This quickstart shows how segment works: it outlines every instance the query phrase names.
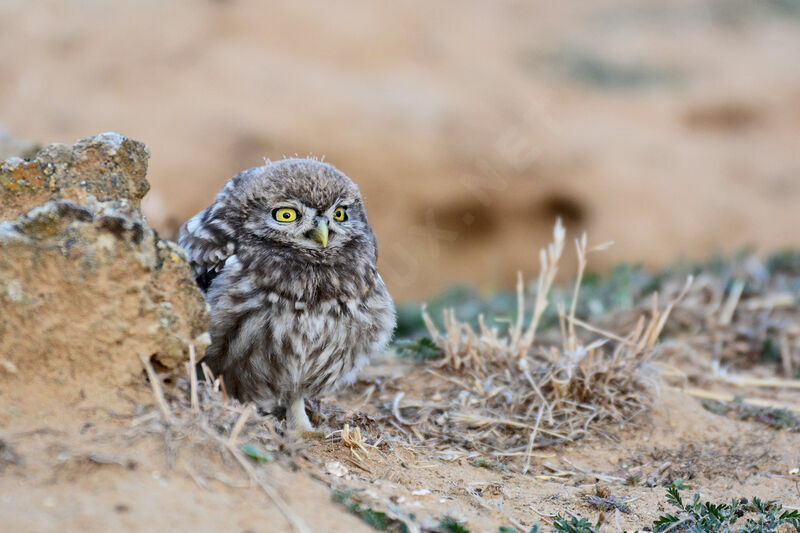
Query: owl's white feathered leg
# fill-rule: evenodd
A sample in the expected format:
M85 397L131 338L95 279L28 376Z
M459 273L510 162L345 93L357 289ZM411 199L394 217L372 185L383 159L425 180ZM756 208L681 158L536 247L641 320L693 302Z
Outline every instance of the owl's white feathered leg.
M314 431L305 410L305 406L304 397L300 396L292 399L287 407L287 418L289 430L299 432Z

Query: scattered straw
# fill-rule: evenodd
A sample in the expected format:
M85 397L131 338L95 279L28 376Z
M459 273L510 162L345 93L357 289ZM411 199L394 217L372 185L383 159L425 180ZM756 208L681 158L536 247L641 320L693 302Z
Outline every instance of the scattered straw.
M545 404L543 403L540 407L539 411L534 428L531 433L527 450L525 455L526 457L525 464L522 470L522 474L524 474L528 471L533 454L532 453L533 447L537 434L541 420L544 410Z
M720 326L726 326L730 325L732 319L737 306L738 306L743 291L745 286L745 282L741 280L736 280L733 284L726 301L720 314L719 323Z
M748 376L721 374L720 376L722 380L728 383L739 386L746 387L775 388L796 389L800 389L800 380L789 380L777 378L760 378Z
M351 429L350 424L345 424L342 430L335 431L326 437L326 440L340 440L347 446L348 446L352 454L362 461L362 457L357 454L356 449L360 449L366 455L368 452L366 447L367 443L363 436L360 428L356 426ZM357 465L365 469L361 464Z

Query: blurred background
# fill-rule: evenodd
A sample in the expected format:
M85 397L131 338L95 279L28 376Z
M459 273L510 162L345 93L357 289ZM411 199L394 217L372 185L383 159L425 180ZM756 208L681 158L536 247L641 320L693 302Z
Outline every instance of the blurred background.
M148 178L152 188L143 205L150 224L172 238L182 222L210 203L225 181L239 170L293 154L323 156L358 182L379 240L382 272L397 301L419 298L462 281L483 289L510 288L518 268L534 277L538 267L538 249L548 241L556 215L574 235L585 229L593 242L616 241L609 251L593 256L591 266L602 271L623 260L659 267L680 257L705 258L714 250L733 251L748 245L762 252L800 243L800 0L650 0L570 2L508 0L474 1L217 1L1 0L0 15L0 129L15 138L66 143L104 131L117 131L148 144L152 154Z

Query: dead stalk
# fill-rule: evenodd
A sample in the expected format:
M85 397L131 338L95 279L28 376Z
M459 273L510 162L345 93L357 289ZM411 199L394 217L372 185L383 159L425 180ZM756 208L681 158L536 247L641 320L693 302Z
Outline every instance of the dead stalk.
M191 405L192 411L195 413L199 413L199 403L197 387L196 358L196 354L194 345L193 343L189 345L189 371L190 383Z
M235 446L238 435L246 423L250 415L254 409L254 404L248 403L245 407L241 415L234 426L229 437L228 444L232 446Z
M173 423L173 419L172 414L164 396L160 380L156 374L148 357L140 353L139 357L144 367L149 379L150 383L163 418L168 425Z
M526 452L526 459L525 464L522 471L522 474L526 474L530 466L532 454L533 445L537 434L544 410L545 405L543 403L539 410L534 428L531 433L529 441L528 448Z
M288 505L285 501L275 489L264 482L253 468L234 446L228 443L227 448L240 465L248 474L253 482L257 484L272 501L282 514L296 533L312 533L312 531L305 523Z

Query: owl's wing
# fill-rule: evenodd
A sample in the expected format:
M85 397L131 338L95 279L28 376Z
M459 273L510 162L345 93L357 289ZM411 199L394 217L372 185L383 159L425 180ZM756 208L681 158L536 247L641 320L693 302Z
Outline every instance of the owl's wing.
M222 270L228 258L236 252L235 242L229 238L226 231L227 227L224 221L213 217L212 207L202 211L186 222L181 228L178 243L187 253L192 271L198 285L205 293L213 280Z

